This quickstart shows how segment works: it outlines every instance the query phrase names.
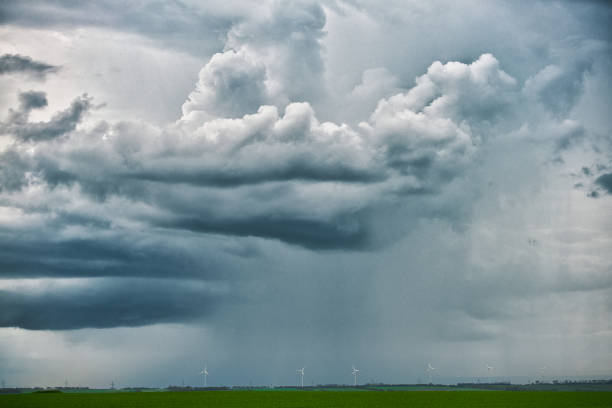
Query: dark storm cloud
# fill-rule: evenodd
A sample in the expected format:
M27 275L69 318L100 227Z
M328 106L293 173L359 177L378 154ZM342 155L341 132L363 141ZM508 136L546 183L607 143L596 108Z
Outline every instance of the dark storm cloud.
M584 78L592 69L593 60L588 59L583 61L580 61L566 71L559 74L558 78L548 84L541 90L539 95L542 101L556 114L567 114L576 103L583 91L584 87Z
M131 178L169 183L185 183L203 186L210 186L222 188L230 188L238 186L279 181L304 180L305 181L330 181L367 183L382 180L381 175L375 174L370 174L366 172L353 171L353 169L314 169L296 166L285 171L255 174L251 173L240 174L208 173L176 173L172 174L146 173L139 172L125 176Z
M187 252L176 249L171 250L153 246L130 244L120 237L113 239L76 239L52 242L35 237L12 242L0 237L0 278L75 277L142 277L146 276L157 277L214 277L214 272L207 272L203 262ZM111 227L107 222L98 222L105 225L94 225L89 219L74 220L80 225L86 225L98 229ZM69 225L67 220L63 218L64 226ZM200 267L194 268L197 263Z
M348 249L356 250L368 248L371 244L369 231L359 214L352 215L346 215L336 220L310 220L271 214L260 217L252 217L245 219L212 219L207 217L191 218L181 218L159 223L159 226L167 228L177 228L200 232L232 235L239 236L252 236L276 239L290 244L299 245L313 250Z
M13 191L21 189L26 182L26 178L25 174L30 168L29 164L19 153L14 150L6 150L0 154L0 194L3 190L8 191Z
M156 171L147 172L139 171L124 174L125 178L130 178L170 183L186 183L196 185L229 188L244 185L251 185L261 183L284 181L334 181L346 183L372 183L382 181L387 177L374 169L353 168L348 164L321 165L316 162L316 157L304 156L278 166L273 166L268 169L263 167L253 171L243 170L223 172L216 169L211 169L207 172L192 171L188 172L170 171L166 172Z
M28 122L29 114L32 109L41 108L47 105L46 96L44 92L29 91L19 95L20 105L20 109L16 111L12 111L8 119L0 124L0 132L4 133L11 134L24 141L40 141L53 139L61 136L73 131L80 122L85 114L91 107L91 103L92 99L86 95L76 98L66 110L58 112L48 122Z
M556 133L551 144L566 152L588 134L580 124L565 120L583 93L596 56L587 45L576 60L563 55L529 73L525 82L504 71L506 55L496 57L480 49L477 57L433 62L406 90L399 87L395 72L380 70L385 91L371 91L373 112L352 124L321 120L313 107L328 94L323 41L327 19L323 7L313 3L279 3L230 26L223 17L206 27L207 17L179 2L128 3L113 1L99 3L26 1L3 4L3 20L11 25L67 27L94 26L141 33L171 43L190 37L180 48L194 49L195 35L227 34L226 46L203 66L195 88L183 105L183 116L171 125L157 126L141 122L104 122L76 129L92 106L91 98L83 96L45 122L29 122L29 111L47 106L46 94L32 91L19 94L19 106L10 112L1 129L11 146L0 153L0 260L0 276L9 280L48 278L113 278L103 282L96 280L77 286L6 289L0 295L0 325L39 329L130 326L189 320L205 314L221 299L198 289L212 281L237 276L236 270L246 271L268 286L262 258L291 258L286 267L327 255L324 271L344 267L338 259L394 245L421 221L469 225L481 171L496 174L497 164L480 169L495 143L509 143L523 157L525 134ZM454 298L440 291L441 299L454 299L442 308L464 310L466 320L509 319L478 295L487 288L459 291ZM437 333L445 340L490 340L492 333L476 328L463 331L451 325ZM333 329L339 321L322 306L322 319L311 326ZM414 243L416 248L436 247L434 234L425 242ZM311 303L321 279L304 298L304 305ZM461 275L469 266L453 264L452 272ZM423 263L422 274L430 274L428 263ZM288 277L284 289L296 286ZM226 250L219 242L231 241ZM260 252L254 242L269 250ZM145 278L165 278L165 282Z
M567 40L566 47L572 47L572 52L558 52L555 63L546 66L526 81L524 92L536 98L547 111L558 117L564 117L570 112L584 92L587 77L593 73L595 61L598 55L608 53L611 46L602 41L588 40Z
M51 65L38 61L33 60L29 57L16 54L5 54L0 57L0 74L23 73L43 78L47 74L52 73L57 71L59 67ZM2 12L1 8L0 12Z
M41 292L36 289L22 291L0 290L0 327L17 327L33 330L68 330L86 328L99 328L129 326L138 326L166 322L184 322L207 317L220 303L224 297L223 293L203 284L186 281L129 279L99 280L93 279L80 284L72 282L68 286L52 285Z
M220 40L235 21L240 19L240 12L233 13L216 11L214 7L210 10L203 4L203 10L175 0L165 1L127 2L116 0L107 0L91 3L69 0L52 0L48 1L32 0L6 0L0 6L0 23L19 25L27 27L76 27L91 26L137 33L151 37L168 45L201 55L205 55L220 48L223 44Z
M48 102L45 93L40 91L30 91L26 92L19 93L20 110L25 112L29 111L33 109L38 109L47 106Z
M604 189L610 194L612 194L612 173L608 173L600 176L595 180L595 183L602 187Z

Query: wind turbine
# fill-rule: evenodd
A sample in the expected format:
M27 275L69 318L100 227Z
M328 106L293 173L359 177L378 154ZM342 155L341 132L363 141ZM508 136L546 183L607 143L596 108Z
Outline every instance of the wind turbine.
M490 374L494 367L491 366L487 364L485 364L485 365L487 369L487 371L489 382L491 382L491 378Z
M304 373L305 367L301 367L303 368L296 370L296 371L301 378L301 388L305 387L304 386L303 384L304 380Z
M203 368L200 373L202 375L204 387L207 387L207 377L209 374L207 370L207 364L205 363Z
M429 376L430 384L432 384L432 372L436 369L430 364L432 363L428 363L426 370L427 371Z
M352 367L352 374L354 377L354 386L358 385L357 384L357 378L359 373L359 369L355 368L354 364Z
M548 369L546 368L548 367L544 366L539 369L541 373L542 383L546 382L544 381L545 377L545 371Z

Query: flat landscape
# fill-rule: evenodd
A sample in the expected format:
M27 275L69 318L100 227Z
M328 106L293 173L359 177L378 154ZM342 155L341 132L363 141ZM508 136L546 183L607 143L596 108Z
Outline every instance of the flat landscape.
M182 407L285 407L305 408L310 407L409 407L413 408L456 407L477 407L496 408L514 407L589 408L612 407L612 392L548 392L468 391L393 391L387 392L335 391L214 391L212 392L153 392L139 393L135 392L107 393L37 393L0 396L0 407L5 408L17 407L21 408L56 407L68 408L127 407L167 408Z

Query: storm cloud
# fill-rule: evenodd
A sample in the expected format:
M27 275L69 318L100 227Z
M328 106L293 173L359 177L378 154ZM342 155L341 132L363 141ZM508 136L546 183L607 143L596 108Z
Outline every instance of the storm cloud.
M612 194L612 173L608 173L600 176L595 180L595 182L609 193Z
M225 366L214 383L248 383L250 368L267 364L258 381L287 383L286 374L307 363L318 382L346 382L341 366L359 365L376 380L413 383L430 361L450 380L478 377L484 361L500 368L500 379L555 365L558 375L608 373L611 246L610 122L600 109L609 105L610 31L606 24L612 8L595 2L554 2L555 6L494 2L478 7L436 1L423 5L394 0L384 10L369 1L229 3L151 2L125 4L110 0L95 6L63 1L8 2L2 6L2 26L12 53L0 57L3 82L21 71L19 86L2 82L10 90L0 100L0 271L0 345L11 345L0 357L10 362L2 376L18 376L16 366L34 367L23 348L57 335L50 352L82 346L109 356L112 334L123 336L126 349L156 354L149 334L156 330L168 353L155 372L135 369L126 382L170 382L185 366L208 356L212 365ZM74 368L73 373L94 382L103 380ZM23 375L19 381L34 385L41 377ZM150 367L126 356L132 367ZM50 373L62 362L49 362ZM579 350L568 358L567 347ZM39 61L59 61L60 67Z
M36 290L27 293L11 290L1 290L0 303L1 307L0 322L4 327L17 326L33 330L62 330L84 328L98 328L124 326L137 326L168 321L174 322L201 319L211 312L213 308L219 306L222 294L203 285L186 281L168 281L136 280L131 279L96 282L71 282L64 287L57 283L53 289L38 294Z
M67 109L56 113L48 122L30 122L29 119L30 112L34 109L39 109L47 106L47 100L44 92L30 91L19 94L20 105L18 109L10 112L9 118L5 121L0 123L0 131L6 134L10 134L23 141L37 141L56 138L61 136L75 129L77 125L81 120L83 116L91 107L91 99L86 95L75 99Z
M0 57L0 74L22 73L31 75L42 78L46 75L57 71L59 67L44 63L45 62L36 61L29 57L15 54L5 54Z
M210 233L271 238L311 248L360 248L373 244L368 218L400 191L431 194L461 175L483 136L475 131L492 123L497 110L503 110L515 93L516 81L499 69L497 59L487 53L470 65L459 63L434 63L411 90L381 101L369 120L358 127L319 121L309 103L290 103L281 117L276 107L264 105L254 113L236 117L232 110L223 113L227 117L203 119L195 108L167 130L135 123L101 124L89 131L75 133L68 141L49 144L32 154L23 154L31 164L31 176L47 183L50 188L59 184L74 186L100 200L125 196L163 211L150 217L153 225ZM86 96L74 101L70 108L54 115L48 123L28 123L29 109L23 102L4 125L5 132L25 141L49 140L71 132L92 103ZM226 80L209 86L225 89ZM246 202L258 203L252 209L244 208ZM472 107L470 112L461 104L465 100ZM325 196L326 206L317 204ZM242 101L240 95L226 96ZM200 106L201 112L208 113L205 106Z

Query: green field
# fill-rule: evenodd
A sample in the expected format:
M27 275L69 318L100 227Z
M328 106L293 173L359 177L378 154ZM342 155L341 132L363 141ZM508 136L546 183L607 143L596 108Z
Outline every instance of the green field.
M467 391L460 392L448 391L382 391L378 392L342 391L213 391L211 392L159 392L137 393L75 393L0 395L0 407L5 408L17 407L21 408L40 407L85 408L140 407L144 408L227 407L285 407L289 408L324 407L404 407L419 408L452 407L481 408L512 407L589 408L612 407L612 393L606 392L511 392L499 391L489 392Z

